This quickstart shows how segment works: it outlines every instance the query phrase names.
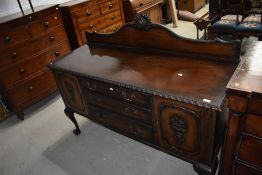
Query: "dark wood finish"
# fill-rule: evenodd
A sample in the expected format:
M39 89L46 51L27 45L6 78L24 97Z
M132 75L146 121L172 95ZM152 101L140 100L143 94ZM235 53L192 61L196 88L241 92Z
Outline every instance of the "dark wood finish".
M126 22L132 22L134 18L137 14L143 14L148 16L154 24L155 23L159 24L163 23L162 16L162 6L164 2L164 0L123 0L124 11L125 19Z
M122 0L85 0L87 1L79 0L75 0L60 4L60 9L64 23L65 24L67 33L72 49L75 49L87 42L85 35L85 31L92 32L105 33L109 33L113 32L117 30L125 23L122 2Z
M253 42L249 47L249 51L244 55L234 75L227 86L228 106L230 110L229 120L228 123L226 137L221 159L222 161L219 172L220 175L240 174L251 175L255 175L262 174L262 131L261 127L262 121L262 68L261 60L262 52L262 44L259 42Z
M53 5L51 6L41 6L36 8L34 13L28 13L25 10L26 16L20 16L12 15L2 19L0 25L1 30L0 35L1 40L0 43L0 52L1 56L0 63L0 86L3 99L7 107L13 110L19 118L23 119L23 112L24 108L38 101L44 97L52 93L57 89L52 75L46 67L47 64L70 52L70 48L58 9L58 5Z
M161 25L151 24L148 19L137 17L135 23L128 23L114 34L103 34L87 33L88 46L83 46L74 51L74 53L49 65L53 72L66 108L91 119L104 126L144 143L194 164L194 170L200 174L215 174L217 166L217 155L222 144L226 120L223 114L224 108L226 86L238 63L240 42L204 41L200 41L182 38ZM77 130L79 129L74 120Z
M179 10L186 10L191 12L194 13L200 9L206 4L205 0L179 0Z

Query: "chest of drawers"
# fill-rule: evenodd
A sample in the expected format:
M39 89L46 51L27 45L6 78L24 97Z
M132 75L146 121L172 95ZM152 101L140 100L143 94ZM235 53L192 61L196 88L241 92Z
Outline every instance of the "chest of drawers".
M121 0L90 0L86 1L80 0L72 1L60 5L61 12L66 28L68 36L72 49L75 49L87 42L86 40L85 33L86 31L89 32L108 33L113 32L120 28L124 23L123 9Z
M26 15L24 16L15 15L9 16L0 20L0 29L1 27L0 36L0 52L1 56L0 63L0 84L2 97L7 107L13 110L19 118L23 119L23 109L33 104L56 90L56 86L52 75L46 66L50 62L69 53L71 51L57 5L53 5L51 6L42 6L36 7L36 13L28 13L26 10Z
M262 175L262 99L262 65L261 61L262 51L262 44L259 42L255 42L250 45L248 50L242 59L242 61L228 85L227 87L228 103L228 107L230 111L224 147L221 156L221 162L219 171L219 175Z
M164 2L164 0L123 0L124 10L125 20L126 22L130 22L134 20L135 15L140 14L144 14L148 16L151 20L154 23L161 24L162 22L162 11L161 7Z

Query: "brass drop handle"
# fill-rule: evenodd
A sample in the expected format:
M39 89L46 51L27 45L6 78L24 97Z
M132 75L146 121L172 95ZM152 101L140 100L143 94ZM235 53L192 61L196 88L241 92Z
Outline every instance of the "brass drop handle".
M7 36L6 36L4 40L6 44L7 43L11 41L11 37Z
M46 21L42 24L46 27L50 26L49 25L49 23L50 22Z
M24 74L25 73L25 69L21 68L19 71L20 74Z
M49 38L49 39L51 42L55 40L55 38L56 37L52 36L50 37Z
M17 53L15 52L14 51L11 55L13 59L14 57L14 60L17 56Z
M29 86L31 87L28 87L28 91L31 92L33 91L33 86Z
M88 10L86 12L87 17L88 15L89 17L92 13Z
M130 107L127 107L125 108L126 112L133 114L138 114L138 110L134 108Z
M55 54L56 57L60 56L61 53L58 51L56 51Z
M109 9L112 9L113 5L110 1L109 4Z

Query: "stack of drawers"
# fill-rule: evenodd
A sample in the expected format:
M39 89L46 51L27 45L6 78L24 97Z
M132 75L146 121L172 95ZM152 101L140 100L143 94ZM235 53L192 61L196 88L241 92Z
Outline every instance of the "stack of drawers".
M87 42L86 39L85 32L91 32L106 33L113 32L120 28L124 23L124 19L122 5L122 0L92 0L86 1L74 0L76 1L71 1L60 5L60 8L63 19L66 26L67 33L69 38L72 49L75 49Z
M84 94L84 101L87 108L87 113L94 117L92 119L121 132L139 139L145 140L151 143L154 143L154 138L152 122L152 108L151 99L150 95L139 92L134 91L117 86L108 84L101 82L93 80L88 79L80 78L79 82L81 87Z
M36 12L25 16L15 17L11 16L1 19L0 20L0 53L1 57L0 62L0 84L2 97L7 107L13 110L19 118L23 119L23 112L24 108L38 101L56 90L56 84L53 78L52 74L46 66L47 64L64 55L69 53L71 51L64 28L57 6L51 5L53 6L41 6L36 8Z

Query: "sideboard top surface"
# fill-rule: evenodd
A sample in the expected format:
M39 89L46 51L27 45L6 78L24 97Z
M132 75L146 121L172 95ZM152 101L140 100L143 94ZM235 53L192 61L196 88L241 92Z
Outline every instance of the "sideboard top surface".
M230 81L228 85L227 86L228 89L233 90L250 93L254 92L258 93L262 93L262 43L258 41L254 41L248 46L248 50L246 54L242 57L241 61Z
M115 48L91 47L84 45L63 59L62 59L49 66L56 68L72 72L90 78L107 81L111 83L135 89L141 91L197 105L220 110L224 102L226 86L235 69L235 64L232 64L201 59L195 59L191 57L186 57L163 54L153 54L122 50Z

